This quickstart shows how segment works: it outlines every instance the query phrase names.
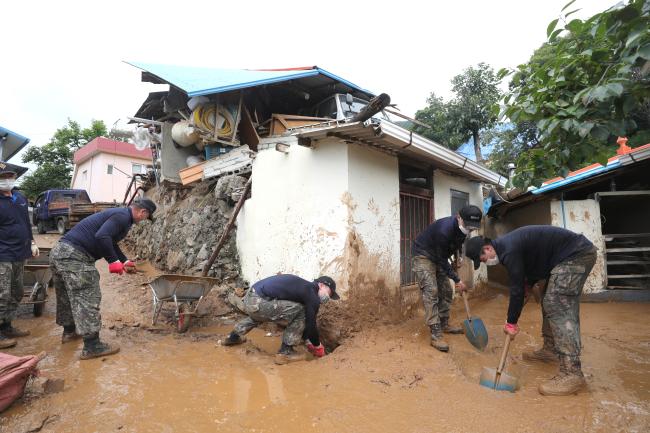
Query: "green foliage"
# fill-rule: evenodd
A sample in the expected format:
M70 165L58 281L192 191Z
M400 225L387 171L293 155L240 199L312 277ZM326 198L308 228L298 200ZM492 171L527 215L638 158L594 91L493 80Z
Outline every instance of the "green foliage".
M575 11L570 11L550 23L547 29L548 42L526 63L512 72L510 91L504 98L505 107L502 114L516 124L523 122L534 123L539 132L539 142L528 151L520 154L517 159L515 185L525 187L580 167L586 163L603 162L613 153L617 136L628 136L633 142L634 135L650 128L648 102L650 95L650 0L632 0L627 4L621 3L586 20L568 19ZM501 70L498 77L505 77L509 72ZM567 10L573 1L562 10Z
M493 143L494 146L487 162L488 167L493 170L504 175L508 173L508 168L509 164L514 163L520 155L531 150L539 145L539 133L534 122L521 122L515 125L499 125L484 132L483 137L485 143Z
M428 106L416 113L416 119L421 121L431 126L431 131L419 126L414 131L438 142L452 149L456 149L470 138L474 138L474 145L477 161L482 161L480 149L480 131L493 126L497 120L496 108L501 95L498 89L499 79L492 68L484 63L480 63L475 67L469 67L451 80L454 97L449 103L432 93L427 101Z
M75 151L96 137L108 135L104 121L92 120L90 127L81 129L79 123L68 119L67 125L57 130L51 140L43 146L30 146L21 160L26 163L33 163L39 166L34 172L23 179L20 186L22 191L31 199L35 199L40 192L49 189L67 188L70 186L73 157Z

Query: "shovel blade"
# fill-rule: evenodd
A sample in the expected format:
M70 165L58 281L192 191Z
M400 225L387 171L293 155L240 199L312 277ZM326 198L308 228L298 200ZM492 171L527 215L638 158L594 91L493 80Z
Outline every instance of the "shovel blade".
M471 344L480 351L483 351L486 347L488 343L488 334L485 326L483 322L480 318L476 317L471 317L473 318L464 320L463 325L465 332L466 337Z
M497 381L497 372L495 368L490 368L484 367L480 377L480 385L498 391L504 391L515 392L519 386L517 378L506 373L503 371Z

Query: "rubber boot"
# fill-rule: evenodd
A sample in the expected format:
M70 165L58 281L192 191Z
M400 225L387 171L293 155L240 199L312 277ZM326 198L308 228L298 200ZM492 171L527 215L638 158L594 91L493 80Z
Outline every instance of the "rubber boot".
M448 344L444 340L441 326L440 324L436 324L431 326L431 343L430 341L431 346L442 352L448 352L449 348Z
M16 345L17 343L15 339L10 338L3 336L5 335L0 334L0 349L3 349L12 347Z
M567 356L560 356L560 373L548 381L540 384L539 389L540 394L548 396L562 396L576 394L586 387L586 382L582 372L579 358L572 360Z
M11 338L15 338L22 337L30 335L30 331L22 330L12 327L11 322L4 322L0 327L0 332L4 337Z
M83 337L82 336L76 333L76 329L75 325L70 325L72 326L64 326L64 330L62 336L61 342L62 344L81 339Z
M116 345L110 345L106 343L101 342L98 334L94 334L84 338L84 346L80 358L81 360L85 360L99 357L108 356L119 352L120 348Z
M452 334L464 334L464 329L461 327L456 326L452 326L449 322L449 318L441 318L440 320L443 333Z
M534 362L554 363L559 361L559 357L554 349L554 345L550 342L545 341L543 346L539 349L532 351L527 351L523 352L522 357L525 361Z
M287 364L293 362L305 360L305 356L296 352L291 345L287 345L283 342L280 349L278 353L275 357L275 363L279 365Z
M246 341L245 337L242 337L238 334L234 332L231 332L228 336L223 342L224 347L225 346L232 346L241 344L245 342Z

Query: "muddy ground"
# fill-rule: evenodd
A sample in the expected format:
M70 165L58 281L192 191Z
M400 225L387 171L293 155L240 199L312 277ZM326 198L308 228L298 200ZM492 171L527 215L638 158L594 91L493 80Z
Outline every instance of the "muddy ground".
M522 331L511 347L507 371L519 377L523 386L517 393L496 393L477 384L482 366L495 366L504 340L499 330L506 314L507 297L491 292L486 298L473 301L473 313L485 320L491 339L486 353L476 352L462 336L450 336L451 353L443 354L431 348L420 316L396 325L377 325L357 333L326 358L281 366L273 365L272 356L279 345L279 333L255 329L246 345L228 349L217 344L231 328L232 316L203 321L182 336L173 332L169 310L156 327L150 326L151 299L147 289L139 285L148 278L143 274L128 277L108 275L106 264L100 261L103 323L102 338L122 346L119 355L88 361L78 361L82 343L59 344L61 330L54 323L54 293L50 293L45 315L34 319L25 307L16 325L31 330L32 336L20 339L18 346L6 352L17 355L33 354L45 349L48 354L40 365L43 376L66 379L64 392L40 396L30 392L0 416L0 432L19 433L34 431L65 432L379 432L650 432L650 304L582 304L583 365L590 390L571 397L542 397L536 389L539 382L554 375L554 366L523 363L520 353L541 343L539 305L527 304L521 319ZM37 239L41 246L54 242L56 235L46 235ZM453 318L462 319L462 302L454 303Z

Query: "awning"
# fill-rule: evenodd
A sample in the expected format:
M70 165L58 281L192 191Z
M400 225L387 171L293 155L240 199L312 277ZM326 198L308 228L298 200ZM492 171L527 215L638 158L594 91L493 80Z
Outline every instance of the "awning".
M20 151L24 147L29 143L29 139L0 126L0 161L7 161Z

